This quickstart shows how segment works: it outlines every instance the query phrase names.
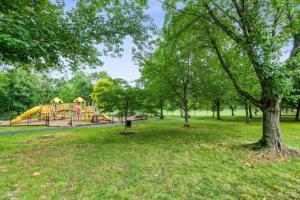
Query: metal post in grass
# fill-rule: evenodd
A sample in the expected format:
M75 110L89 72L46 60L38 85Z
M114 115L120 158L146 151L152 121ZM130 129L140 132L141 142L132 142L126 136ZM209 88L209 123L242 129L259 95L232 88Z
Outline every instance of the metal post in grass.
M71 116L70 121L70 125L72 128L72 122L73 124L72 118Z
M50 120L50 116L48 112L46 115L46 126L49 127L50 126L49 122Z
M12 126L12 123L13 115L10 115L10 126Z
M45 124L47 127L47 114L45 114Z

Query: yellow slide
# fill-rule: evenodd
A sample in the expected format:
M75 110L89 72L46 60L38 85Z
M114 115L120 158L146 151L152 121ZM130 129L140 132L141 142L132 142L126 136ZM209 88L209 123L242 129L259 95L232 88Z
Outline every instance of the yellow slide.
M108 121L111 121L110 117L104 114L101 114L101 117Z
M42 106L37 106L33 108L29 110L28 110L19 116L11 121L12 124L14 124L26 119L30 117L28 116L30 116L36 113L41 112Z

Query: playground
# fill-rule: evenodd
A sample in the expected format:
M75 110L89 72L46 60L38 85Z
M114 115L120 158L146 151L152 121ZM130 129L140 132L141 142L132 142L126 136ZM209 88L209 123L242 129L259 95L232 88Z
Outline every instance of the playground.
M72 103L65 103L57 97L52 99L49 104L43 105L39 105L30 109L26 111L20 115L15 117L12 116L10 120L2 122L1 125L10 126L52 126L57 127L78 126L98 124L114 123L118 122L122 122L125 120L123 118L118 116L112 115L108 116L107 114L103 113L95 106L94 101L90 104L86 102L83 98L79 97L75 99ZM142 119L137 116L130 116L127 120L133 120Z

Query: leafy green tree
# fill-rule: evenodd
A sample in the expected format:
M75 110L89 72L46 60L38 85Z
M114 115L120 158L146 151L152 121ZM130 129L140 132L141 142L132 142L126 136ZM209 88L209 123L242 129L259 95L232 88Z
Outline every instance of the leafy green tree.
M158 79L156 79L152 76L153 79L148 78L148 81L155 85L160 85L163 87L157 88L156 95L163 98L164 102L167 97L171 101L175 101L180 107L184 112L184 126L189 127L189 114L188 116L189 109L188 105L189 105L190 88L192 83L193 73L195 67L192 63L192 51L187 51L181 50L180 45L176 43L172 43L171 45L167 45L162 42L160 48L153 55L158 62L152 63L150 68L147 69L151 70L153 74L157 74ZM151 81L153 80L158 82L156 83ZM144 69L142 72L146 73ZM149 71L147 72L149 75ZM163 92L166 91L166 93ZM168 96L165 95L168 94Z
M173 33L174 38L182 33L180 32L190 32L192 37L196 37L201 38L202 44L210 50L208 55L215 54L225 72L230 79L238 93L253 104L261 109L263 114L263 133L259 144L264 147L269 147L278 150L286 150L283 143L281 133L279 115L279 106L283 95L289 92L291 76L286 62L280 62L280 53L282 49L288 45L290 40L293 44L293 48L290 59L298 59L294 52L298 52L299 47L299 43L296 36L299 35L299 1L276 1L272 0L262 1L227 0L223 1L216 0L200 1L179 1L175 0L164 4L167 8L168 16L165 26L173 26L173 24L180 23L182 28ZM262 91L258 99L250 92L244 89L239 81L239 77L245 74L239 74L239 69L242 69L245 65L249 66ZM180 10L175 6L179 2L184 6ZM182 23L181 17L186 20Z
M8 76L8 73L2 72L0 72L0 106L0 113L2 113L8 111L9 107L9 100L10 102L9 94L9 90L10 80Z
M118 89L117 90L118 85L114 83L112 79L108 78L104 79L97 81L93 87L93 92L92 96L98 108L99 109L103 112L110 112L114 111L114 106L117 102L117 98L116 98L118 94L116 93L115 93Z
M54 79L45 75L37 75L36 77L38 90L36 94L35 95L39 96L39 104L49 104L49 103L52 99L58 95L58 89L56 86L56 81L58 81Z
M72 83L68 81L65 82L65 83L58 88L57 93L53 98L56 96L63 100L64 102L68 103L72 103L74 99L76 99L78 97L77 94L76 89Z
M75 96L84 98L89 104L92 101L91 96L93 88L92 81L90 78L90 76L86 75L84 72L80 71L78 72L76 72L73 77L70 81L74 88L74 94Z
M107 54L120 55L122 51L121 47L123 40L127 36L131 36L139 49L147 39L148 35L146 31L153 27L149 24L149 18L142 12L145 5L145 1L107 1L97 0L91 1L79 0L75 8L68 11L64 11L64 4L62 0L53 3L48 0L2 0L0 6L0 62L10 65L26 65L30 68L34 68L40 70L44 70L61 68L69 65L70 68L75 69L81 66L87 66L91 67L101 65L101 63L99 55ZM103 47L101 52L95 47L100 43Z
M170 86L169 81L166 81L166 68L164 65L166 64L165 60L166 60L162 52L157 51L147 59L141 64L141 68L140 70L142 75L141 80L145 89L147 94L148 94L146 98L148 99L158 107L160 111L160 119L164 119L164 107L167 100L170 94L171 87Z
M144 97L141 89L136 87L130 86L125 80L119 79L102 79L95 84L93 90L93 98L95 101L98 108L103 112L108 112L117 111L125 120L127 123L128 116L135 114L136 111L142 110ZM125 125L125 132L126 130L126 124Z
M9 107L11 111L16 111L18 114L28 109L37 105L39 101L39 88L37 84L38 83L35 76L21 68L19 68L10 73L9 93Z

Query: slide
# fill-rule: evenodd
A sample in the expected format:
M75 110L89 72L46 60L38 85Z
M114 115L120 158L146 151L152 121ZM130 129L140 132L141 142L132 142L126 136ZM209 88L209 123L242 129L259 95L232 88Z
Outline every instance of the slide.
M14 119L10 122L13 124L17 123L28 118L30 116L36 113L41 112L42 106L37 106L33 108L29 110L28 110L19 116L18 116Z
M110 117L104 114L101 114L101 117L108 121L111 121L111 119L109 118Z

